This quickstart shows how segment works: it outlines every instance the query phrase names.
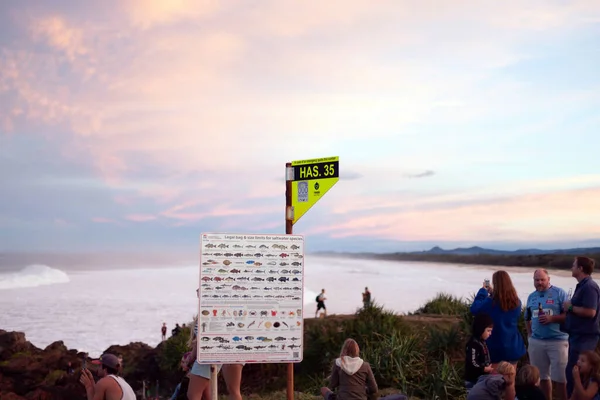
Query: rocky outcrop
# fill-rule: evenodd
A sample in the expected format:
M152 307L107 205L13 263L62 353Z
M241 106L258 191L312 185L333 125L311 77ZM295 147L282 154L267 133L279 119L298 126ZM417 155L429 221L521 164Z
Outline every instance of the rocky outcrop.
M69 350L61 340L51 344L44 349L39 349L27 341L23 333L0 330L0 399L53 400L67 399L71 400L86 399L85 391L79 382L79 378L83 360L91 361L85 354L74 350ZM127 346L113 346L106 350L124 356L124 376L134 389L141 390L143 378L147 380L158 377L158 373L144 376L147 372L155 372L159 370L156 361L156 350L142 343L133 343Z

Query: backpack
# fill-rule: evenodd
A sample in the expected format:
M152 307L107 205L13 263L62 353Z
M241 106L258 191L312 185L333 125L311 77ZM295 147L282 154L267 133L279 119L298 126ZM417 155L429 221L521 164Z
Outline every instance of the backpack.
M317 303L321 301L320 300L321 295L319 295L321 294L317 295L315 300Z

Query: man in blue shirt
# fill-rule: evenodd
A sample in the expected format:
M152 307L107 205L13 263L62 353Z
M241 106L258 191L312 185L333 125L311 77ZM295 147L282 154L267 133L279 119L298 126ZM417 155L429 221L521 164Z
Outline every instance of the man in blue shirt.
M600 289L597 283L589 276L594 272L595 262L593 259L586 257L576 257L571 269L572 276L578 280L572 299L566 301L563 306L566 311L565 321L565 329L569 334L569 344L568 361L566 369L567 387L567 395L571 396L573 389L573 381L572 370L578 359L580 353L588 350L595 351L600 335Z
M526 328L529 338L528 351L531 364L540 370L540 389L544 392L546 399L552 399L552 382L556 386L558 398L562 400L566 400L566 381L565 370L568 359L568 335L560 330L560 315L564 313L563 304L567 299L567 295L564 290L550 284L550 278L546 269L535 270L533 279L536 290L528 296L525 311ZM542 314L538 311L542 308Z

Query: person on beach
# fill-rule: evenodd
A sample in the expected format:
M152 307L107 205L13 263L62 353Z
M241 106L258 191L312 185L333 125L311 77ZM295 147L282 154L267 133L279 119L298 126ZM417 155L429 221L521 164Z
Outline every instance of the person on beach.
M80 379L80 383L85 387L87 398L89 400L136 400L136 395L132 388L124 379L120 377L118 372L120 367L118 357L112 354L105 353L97 360L92 361L92 364L99 366L97 373L99 380L96 384L93 377L89 369L83 369Z
M371 304L371 293L368 288L369 287L365 287L365 291L366 292L362 293L363 305L364 308L368 308Z
M167 328L166 323L163 322L163 324L161 328L162 341L164 341L166 340Z
M180 326L177 322L175 327L171 332L173 337L178 335L181 331L181 327Z
M600 400L600 356L594 351L584 351L579 355L577 363L573 368L572 373L574 384L573 394L571 395L570 400Z
M574 381L572 371L582 352L596 349L600 335L600 289L597 283L591 278L595 265L595 261L587 257L575 257L571 270L573 277L578 281L572 299L565 301L563 306L567 313L564 318L565 330L569 335L568 359L566 369L567 393L568 397L573 393Z
M464 373L465 387L468 394L478 380L481 375L488 374L493 371L491 364L489 352L485 341L492 335L493 325L493 321L489 315L484 313L480 313L475 316L472 326L472 335L467 343L466 348L465 366Z
M532 365L524 365L518 370L515 383L515 391L516 395L515 400L552 400L552 397L547 397L540 388L540 373L538 368Z
M509 362L501 361L492 372L491 374L482 375L478 380L467 396L466 400L515 400L515 377L516 373L515 366Z
M321 393L325 400L360 400L377 399L378 387L371 368L369 364L359 357L360 350L356 341L349 338L344 343L341 350L340 357L335 360L329 382L329 387L321 387ZM332 392L337 389L337 393Z
M507 361L514 365L525 355L526 351L523 338L517 326L521 315L521 302L513 285L510 276L506 271L501 270L495 272L492 277L492 286L486 281L476 295L473 303L470 308L472 314L486 313L491 316L494 326L494 334L487 339L487 344L490 354L491 363L496 364L502 361Z
M568 334L561 331L559 321L564 320L564 312L563 304L567 299L567 293L562 289L550 284L550 278L547 270L539 269L534 272L533 280L536 290L528 296L525 312L526 329L528 336L528 351L530 363L539 369L541 380L540 387L547 399L552 399L552 388L554 383L559 399L566 400L567 396L565 371L568 359Z
M317 318L320 309L323 309L324 316L326 316L327 310L326 312L326 307L324 301L326 300L325 293L325 289L322 289L321 293L316 297L317 307L315 314L315 318Z

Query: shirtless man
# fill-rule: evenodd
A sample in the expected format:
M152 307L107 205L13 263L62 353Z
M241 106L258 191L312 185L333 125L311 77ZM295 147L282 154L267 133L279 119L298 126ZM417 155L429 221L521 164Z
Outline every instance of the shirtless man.
M127 382L117 374L120 367L119 360L115 355L106 353L96 360L91 363L99 366L97 374L100 379L97 383L94 383L94 379L91 372L87 369L83 369L82 374L79 382L85 387L88 400L136 400L136 396L133 390Z

